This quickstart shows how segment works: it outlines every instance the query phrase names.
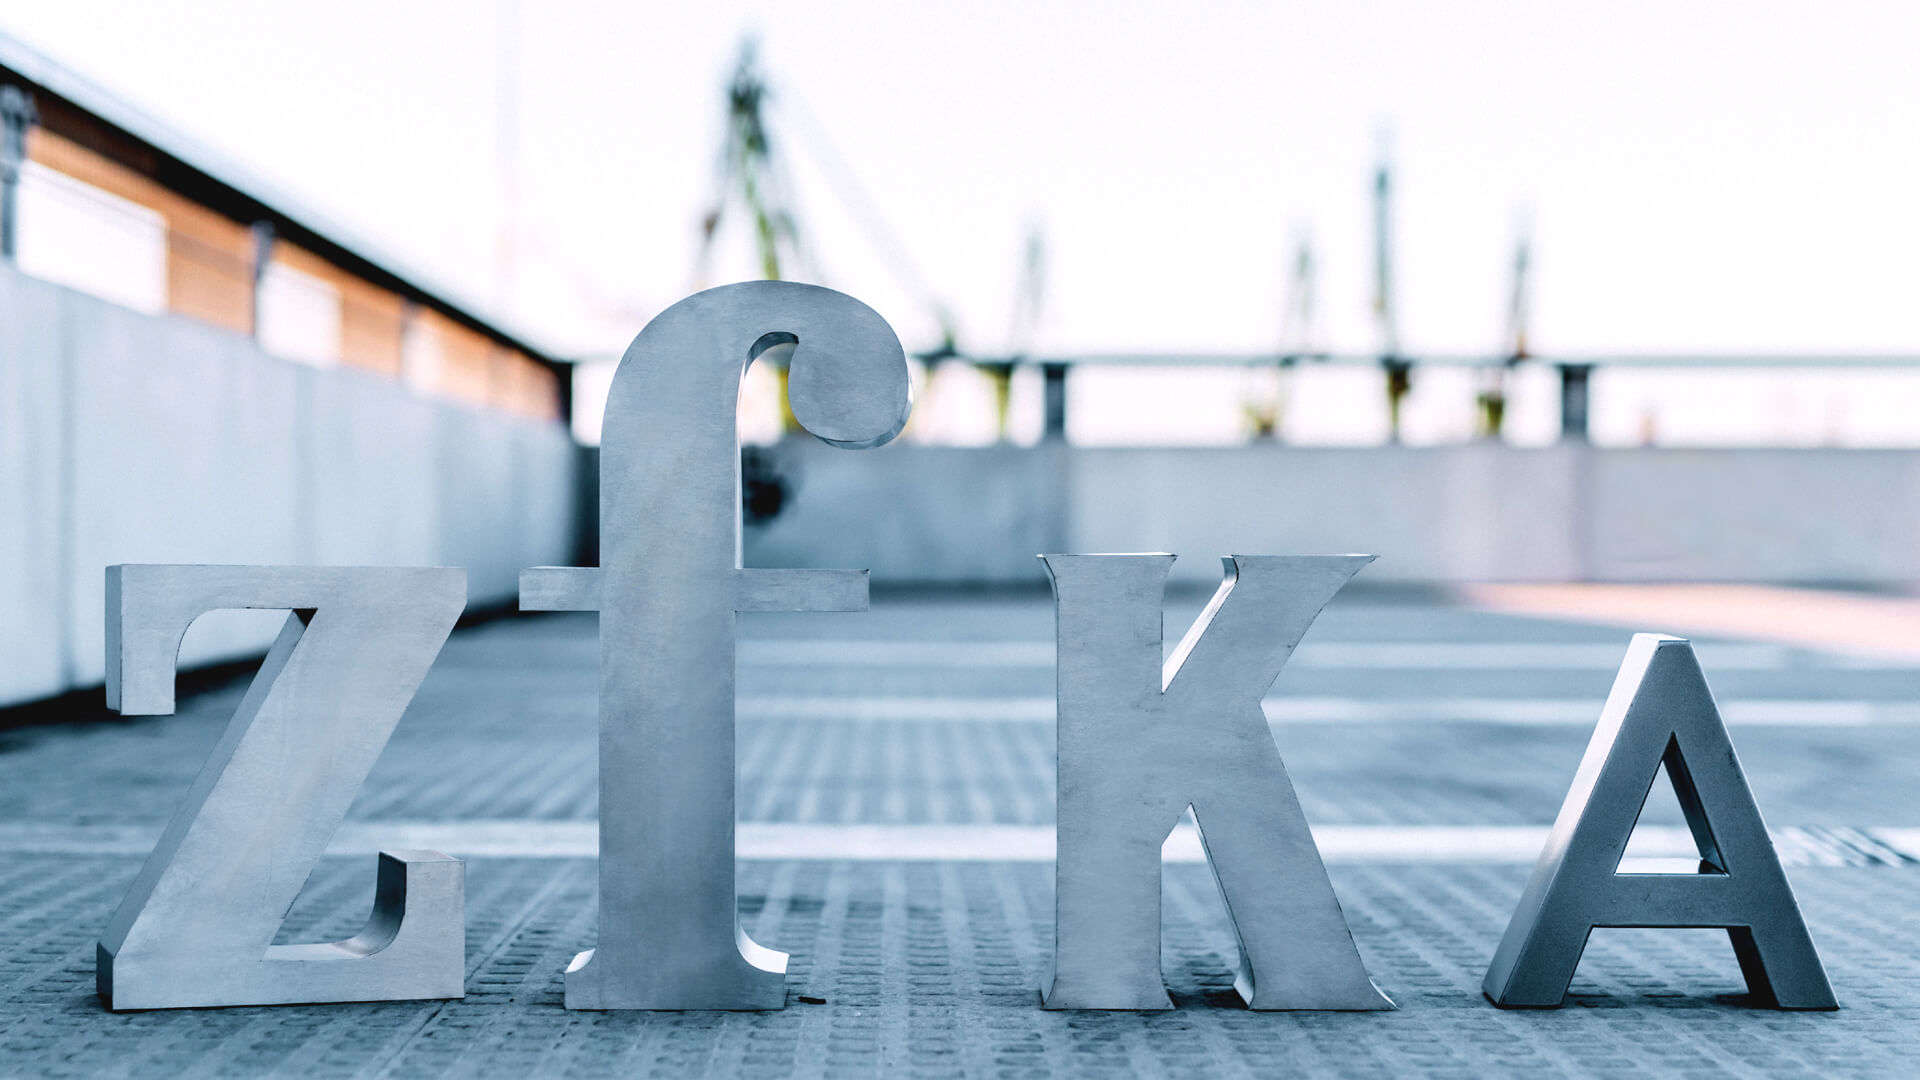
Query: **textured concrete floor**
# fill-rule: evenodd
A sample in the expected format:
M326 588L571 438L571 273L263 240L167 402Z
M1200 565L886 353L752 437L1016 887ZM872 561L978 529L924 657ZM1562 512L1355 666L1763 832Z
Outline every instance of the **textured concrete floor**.
M1035 1003L1049 945L1049 865L978 857L943 862L770 857L742 863L742 914L756 940L792 952L789 1009L775 1014L575 1014L560 1008L561 968L593 935L592 861L565 857L471 857L467 997L460 1002L107 1014L92 993L93 944L141 861L123 841L164 824L243 688L219 685L183 701L179 716L0 729L0 1075L777 1075L1908 1076L1920 1045L1920 874L1911 850L1861 841L1919 826L1920 666L1720 639L1700 650L1769 823L1813 838L1789 870L1844 1009L1835 1014L1783 1014L1747 1008L1726 936L1716 931L1596 931L1564 1010L1502 1013L1479 997L1479 980L1526 875L1525 864L1427 852L1409 862L1332 860L1332 877L1371 973L1402 1009L1382 1014L1253 1014L1237 1007L1228 983L1232 938L1204 866L1168 867L1164 967L1179 1010L1154 1015L1045 1013ZM1051 692L1045 596L882 595L867 615L754 617L742 651L741 812L745 822L822 826L1042 827L1052 821L1051 728L1032 706ZM1274 689L1275 733L1314 825L1368 827L1387 839L1425 826L1544 826L1558 808L1626 640L1619 630L1475 612L1433 597L1359 592L1335 602ZM349 815L362 831L486 820L510 832L592 818L595 628L589 615L496 621L456 635ZM288 920L282 941L333 939L356 931L371 898L371 858L326 858ZM1204 598L1183 597L1168 617L1175 635ZM1656 800L1646 819L1677 824L1677 812Z

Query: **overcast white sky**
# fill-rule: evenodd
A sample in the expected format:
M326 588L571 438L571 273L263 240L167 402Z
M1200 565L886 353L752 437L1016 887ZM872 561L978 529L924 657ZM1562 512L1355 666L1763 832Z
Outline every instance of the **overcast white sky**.
M1536 239L1535 350L1920 350L1920 5L1901 3L1168 3L974 0L964 3L545 3L4 0L0 26L484 301L496 291L496 239L508 217L499 116L502 57L518 64L516 314L561 349L617 349L649 315L691 288L697 223L712 193L724 84L742 34L755 31L782 108L773 117L798 178L797 205L827 283L869 300L918 348L935 337L925 303L873 250L823 167L830 145L960 319L963 345L987 352L1004 346L1027 220L1044 222L1052 266L1040 346L1054 351L1273 349L1293 237L1308 230L1320 256L1323 345L1370 349L1369 182L1380 129L1391 129L1397 179L1402 338L1409 351L1485 352L1501 346L1515 216L1528 206ZM745 236L735 235L729 275L749 274Z

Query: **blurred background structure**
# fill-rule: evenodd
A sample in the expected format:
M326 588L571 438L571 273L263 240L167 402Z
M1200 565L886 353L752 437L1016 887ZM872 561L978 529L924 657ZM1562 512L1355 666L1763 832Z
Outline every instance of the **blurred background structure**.
M120 562L415 563L467 566L471 601L482 609L514 602L521 566L576 556L578 455L567 429L570 370L498 318L459 301L341 226L10 38L0 37L0 184L0 593L0 706L101 683L105 566ZM196 624L181 661L190 667L260 651L284 614L225 612Z
M0 8L0 1074L209 1076L1054 1075L1361 1076L1904 1075L1920 1049L1920 921L1911 878L1920 858L1920 330L1919 6L1854 0L1591 4L1119 0L646 4L509 0L14 0ZM872 568L871 612L743 617L736 673L742 926L794 958L787 1011L628 1021L562 1009L562 968L594 933L598 624L591 612L489 619L454 632L283 927L281 942L345 938L365 922L376 846L434 848L467 860L468 987L464 1001L105 1014L92 993L98 933L247 691L243 661L186 678L175 715L113 721L102 705L103 567L116 562L431 564L467 567L473 615L511 611L521 567L593 562L600 406L619 353L649 319L696 288L757 276L816 281L867 301L900 331L919 401L902 439L853 454L795 432L777 366L755 363L739 397L748 564ZM1378 553L1318 620L1263 704L1367 965L1401 1012L1249 1016L1232 1006L1233 935L1189 828L1176 829L1165 881L1163 964L1179 1014L1060 1014L1033 1007L1053 933L1055 621L1037 552L1161 549L1178 553L1165 628L1177 640L1229 553ZM1844 1009L1789 1017L1754 1007L1721 931L1597 930L1563 1011L1485 1008L1480 982L1635 630L1692 635ZM285 614L216 612L188 631L183 667L257 656ZM1623 863L1701 854L1657 776Z
M159 8L92 0L11 8L0 36L0 349L0 703L98 682L99 567L111 561L430 562L472 566L476 607L508 603L518 566L593 558L590 496L601 400L620 348L648 318L692 289L754 275L820 281L875 304L914 353L919 407L899 446L847 456L794 437L779 369L756 364L741 395L751 563L872 566L878 582L1038 586L1037 551L1165 548L1197 582L1224 551L1374 550L1373 580L1852 582L1884 586L1920 581L1920 311L1911 303L1920 151L1888 134L1920 124L1914 12L1858 3L1823 10L1642 4L1575 14L1475 1L1444 13L1388 2L1335 16L1301 4L1166 13L1150 5L929 7L910 16L867 0L806 12L749 3L666 13L618 5L257 6L222 0ZM213 621L189 645L194 660L244 653L261 631Z

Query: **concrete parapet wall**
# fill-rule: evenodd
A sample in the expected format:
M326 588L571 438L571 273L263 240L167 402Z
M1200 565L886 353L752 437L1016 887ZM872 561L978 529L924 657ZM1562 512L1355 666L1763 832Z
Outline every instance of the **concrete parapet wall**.
M183 318L144 315L0 267L0 706L47 696L103 680L104 566L125 562L460 566L468 568L471 605L511 603L522 566L571 562L575 553L578 451L563 427L416 397L399 383L349 368L318 370L265 355L246 338ZM282 615L217 612L196 623L181 651L183 666L263 651Z
M793 438L773 450L790 491L783 509L771 522L747 529L744 561L752 566L869 568L876 582L993 583L1025 581L1043 573L1035 554L1064 548L1068 484L1060 472L1071 456L1059 448L974 448L889 446L864 452L834 449L809 438Z
M1043 551L1169 551L1181 556L1175 580L1218 580L1217 555L1369 551L1380 556L1362 580L1441 583L1479 581L1705 581L1902 583L1920 581L1920 451L1792 449L1601 449L1572 445L1530 450L1486 443L1447 447L1316 448L1264 445L1218 448L992 448L976 450L898 446L851 454L797 438L776 449L794 492L780 517L749 532L746 555L750 565L870 567L879 582L1002 585L1045 581L1035 555Z

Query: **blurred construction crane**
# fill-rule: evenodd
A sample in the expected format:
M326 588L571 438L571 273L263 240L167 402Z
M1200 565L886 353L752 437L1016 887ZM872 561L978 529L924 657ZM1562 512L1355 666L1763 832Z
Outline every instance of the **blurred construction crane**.
M1523 214L1517 221L1506 329L1507 347L1504 364L1487 368L1486 381L1479 395L1479 435L1498 440L1502 435L1508 399L1507 389L1508 373L1529 358L1528 327L1530 313L1531 241L1529 222Z
M1403 402L1411 389L1412 365L1400 352L1392 273L1391 168L1387 136L1383 131L1373 187L1374 251L1374 311L1380 344L1380 362L1385 373L1389 420L1389 440L1397 444L1401 439L1401 413Z
M1257 439L1269 439L1278 437L1286 408L1291 370L1298 362L1315 354L1316 334L1316 286L1317 266L1310 235L1303 229L1299 235L1289 269L1287 286L1281 309L1280 346L1278 357L1272 366L1257 365L1249 366L1243 400L1243 411L1251 437Z
M1046 295L1046 247L1044 230L1038 220L1030 220L1026 228L1004 357L975 359L975 365L989 380L993 388L997 437L1004 440L1008 433L1013 369L1031 353L1044 308Z
M695 268L695 288L711 286L712 261L725 225L737 208L744 215L754 242L759 274L773 280L795 275L818 283L823 276L803 235L793 203L786 157L774 137L769 118L777 99L762 72L756 41L744 40L727 88L725 129L712 202L701 220L701 242ZM782 93L777 100L784 134L798 130L804 137L797 141L896 280L921 299L939 332L939 343L915 354L929 364L960 355L957 325L950 307L937 295L904 244L880 214L874 200L816 122L790 93ZM785 354L777 349L766 356L780 379L779 396L785 411ZM795 427L790 411L783 414L786 431Z
M736 67L727 87L725 127L713 202L701 222L702 239L695 271L697 288L709 287L712 254L729 210L737 203L745 213L754 240L760 274L767 279L783 279L783 270L797 268L805 262L795 219L787 200L788 186L782 161L775 155L764 113L768 92L758 64L756 43L750 39L743 42Z

